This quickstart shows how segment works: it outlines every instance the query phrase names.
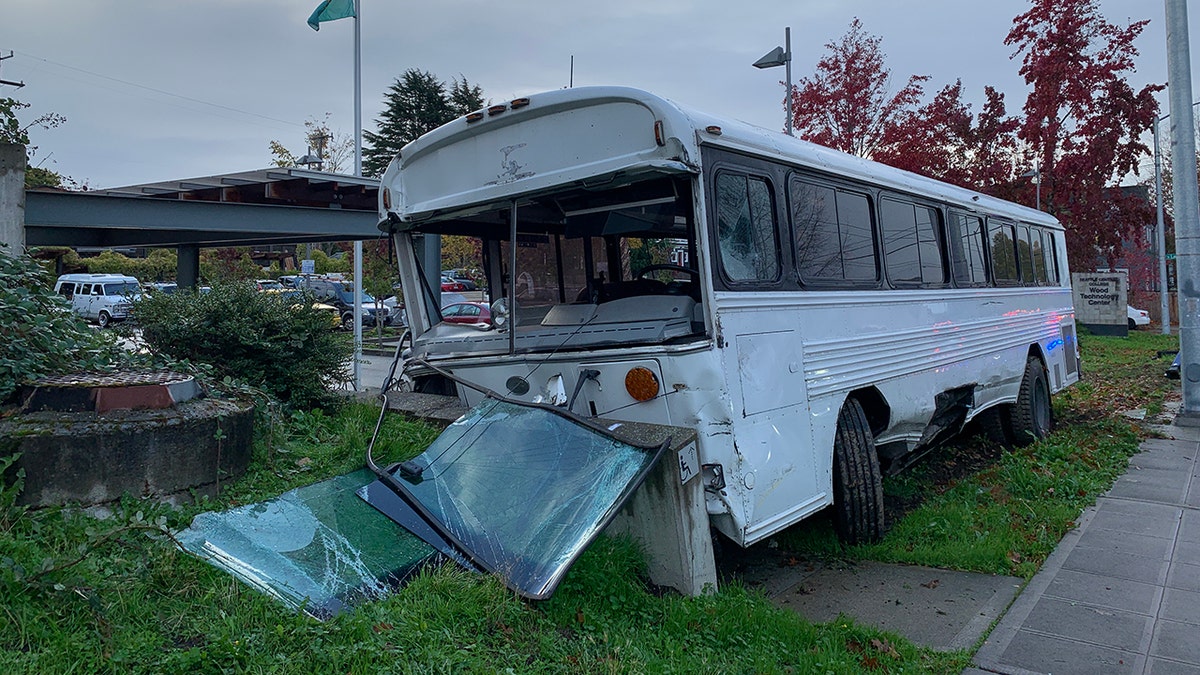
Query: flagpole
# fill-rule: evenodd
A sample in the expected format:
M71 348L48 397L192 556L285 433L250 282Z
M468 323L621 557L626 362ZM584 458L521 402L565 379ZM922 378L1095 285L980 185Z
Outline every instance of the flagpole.
M361 379L360 362L362 358L362 299L363 287L362 264L363 248L361 240L355 239L353 246L354 307L354 344L353 383L355 391L361 391ZM362 176L361 54L360 5L360 0L354 0L354 86L355 160L354 174L357 178ZM376 314L376 322L380 318Z

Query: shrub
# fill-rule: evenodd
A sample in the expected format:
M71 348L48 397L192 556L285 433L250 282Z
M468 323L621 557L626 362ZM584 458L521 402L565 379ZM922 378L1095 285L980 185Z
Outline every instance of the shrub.
M311 407L331 401L331 387L349 381L346 362L352 357L352 346L334 335L328 313L311 308L311 298L258 292L250 283L215 284L210 292L198 293L181 290L175 293L144 296L135 309L136 318L142 329L142 337L150 349L166 357L211 365L219 373L259 388L293 407Z
M62 298L54 294L50 275L36 262L25 255L14 255L7 245L0 244L0 403L9 402L19 386L39 377L85 371L103 371L131 362L132 356L118 345L112 333L93 330L73 312Z

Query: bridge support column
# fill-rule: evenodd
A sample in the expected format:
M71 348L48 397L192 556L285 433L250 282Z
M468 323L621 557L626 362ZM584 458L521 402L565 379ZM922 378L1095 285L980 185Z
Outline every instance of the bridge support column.
M180 245L177 250L178 255L176 281L179 288L193 288L198 285L199 277L199 245Z

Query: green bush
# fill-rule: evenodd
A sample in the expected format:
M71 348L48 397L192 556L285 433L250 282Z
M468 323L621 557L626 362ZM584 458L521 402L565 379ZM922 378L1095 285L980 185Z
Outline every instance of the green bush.
M118 345L110 332L92 330L73 312L62 298L54 294L52 279L40 265L25 255L14 255L7 245L0 244L0 403L8 402L20 385L39 377L86 371L103 371L132 360L132 356Z
M218 373L258 388L294 407L301 408L322 405L332 401L330 388L348 381L347 362L352 357L352 345L338 339L332 330L329 313L311 308L311 298L297 300L283 295L259 292L249 283L215 284L207 293L183 292L145 295L135 308L136 319L142 328L142 337L150 349L166 357L211 365Z

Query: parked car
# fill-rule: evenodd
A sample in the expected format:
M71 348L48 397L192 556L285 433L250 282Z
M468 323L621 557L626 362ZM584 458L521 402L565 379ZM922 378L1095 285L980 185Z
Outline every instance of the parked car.
M467 290L464 284L448 276L444 275L441 278L441 290L444 292L462 292Z
M1127 305L1127 309L1128 329L1133 330L1140 326L1147 326L1150 322L1150 317L1148 311L1137 309L1131 306Z
M307 299L312 298L301 290L295 289L281 288L279 289L265 289L264 292L277 295L286 302L292 303L299 307ZM331 327L336 328L341 326L341 313L339 309L332 305L317 301L310 303L310 308L315 311L326 313L329 318Z
M491 315L489 306L485 303L477 302L459 302L444 306L441 311L443 321L450 323L477 324L491 324Z
M134 303L141 298L141 286L137 278L116 274L68 274L58 277L54 291L70 302L72 310L86 319L97 323L101 328L105 328L115 321L122 321L129 317Z
M478 286L466 271L457 269L443 272L443 278L448 278L452 281L462 284L465 291L474 291L478 290Z
M354 288L352 283L339 280L305 277L300 277L297 282L299 287L311 291L317 300L337 307L340 313L342 327L348 330L353 330L353 318ZM362 295L362 325L373 327L380 323L386 326L394 323L387 307L381 304L377 306L374 298L365 291Z
M283 288L283 286L280 281L273 279L260 279L255 282L258 290L279 290Z
M388 311L395 325L406 326L408 325L404 302L394 295L381 300L381 303Z
M147 293L153 293L172 294L176 292L178 288L177 284L173 282L155 282L144 285L143 291Z

